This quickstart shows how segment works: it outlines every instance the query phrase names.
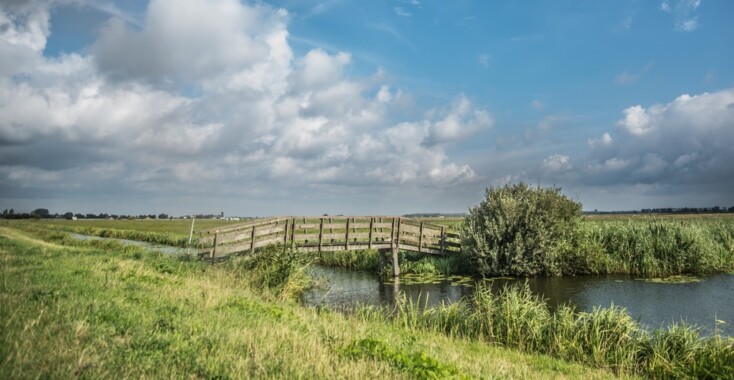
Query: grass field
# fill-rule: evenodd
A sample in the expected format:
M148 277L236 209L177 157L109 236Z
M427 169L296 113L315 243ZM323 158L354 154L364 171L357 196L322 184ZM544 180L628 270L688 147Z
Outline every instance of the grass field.
M614 377L613 373L541 355L521 353L475 340L449 336L441 332L419 331L377 315L344 315L324 309L303 308L252 279L263 277L244 272L235 263L217 266L147 252L136 247L124 247L114 242L96 241L79 242L59 233L24 224L11 226L3 222L0 226L0 334L0 378L15 379L38 378L329 378L536 378L602 379Z

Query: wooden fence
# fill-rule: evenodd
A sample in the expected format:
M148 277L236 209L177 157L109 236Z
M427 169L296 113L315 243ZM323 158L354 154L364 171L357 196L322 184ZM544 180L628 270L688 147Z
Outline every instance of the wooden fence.
M397 217L365 217L361 216L349 217L339 217L289 217L258 219L201 232L199 238L199 255L213 258L217 258L243 252L253 252L258 248L273 244L281 244L294 247L300 252L317 252L373 249L384 250L402 250L434 255L454 254L460 252L459 234L448 231L448 227L412 219Z

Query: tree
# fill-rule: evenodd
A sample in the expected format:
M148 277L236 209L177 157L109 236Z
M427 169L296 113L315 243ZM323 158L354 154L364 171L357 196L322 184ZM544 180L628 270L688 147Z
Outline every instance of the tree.
M168 219L168 215L164 213L162 213L158 215L158 219Z
M50 214L48 209L43 208L39 208L30 213L32 214L31 215L37 216L41 218L48 218Z
M562 269L561 260L570 251L578 233L582 215L581 204L570 199L561 193L561 189L555 187L545 188L529 186L523 183L500 187L491 187L486 190L486 198L477 206L472 208L462 227L462 251L467 255L471 265L484 275L516 275L527 276L560 274Z

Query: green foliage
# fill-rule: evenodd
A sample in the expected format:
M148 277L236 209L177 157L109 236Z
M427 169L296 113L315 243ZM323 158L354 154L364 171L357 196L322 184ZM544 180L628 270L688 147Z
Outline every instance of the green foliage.
M296 299L309 286L310 280L306 271L312 260L308 256L293 249L279 245L272 245L259 250L253 254L243 256L229 263L240 275L248 279L251 285L262 291L267 291L281 299Z
M379 254L377 250L354 250L352 251L330 251L318 253L318 264L326 266L330 266L351 269L369 271L379 271Z
M652 220L632 222L585 222L580 229L577 248L563 259L564 272L588 274L623 273L641 277L664 277L683 274L700 274L730 271L734 268L734 246L732 242L734 234L734 223L717 222L673 221Z
M393 366L399 369L407 372L413 377L419 379L433 379L453 377L461 378L466 376L458 376L456 369L448 365L443 364L432 358L423 352L416 352L408 353L394 349L382 341L372 338L367 338L352 342L343 349L343 354L348 357L353 358L357 358L366 357L389 362Z
M482 275L519 275L528 276L561 274L559 259L570 251L581 221L581 203L572 201L561 193L559 188L535 188L522 183L500 187L487 188L485 199L477 206L470 209L470 213L462 226L462 251L467 255L470 262Z
M702 338L694 327L678 325L648 333L620 307L596 308L591 312L576 312L572 307L562 306L554 313L550 312L546 303L525 287L505 287L497 294L488 287L479 287L471 297L454 303L431 308L422 312L419 304L405 301L388 313L399 326L414 331L440 332L455 337L485 341L526 352L542 353L612 370L616 373L640 374L657 378L734 378L734 339L717 336ZM374 319L374 312L362 312Z

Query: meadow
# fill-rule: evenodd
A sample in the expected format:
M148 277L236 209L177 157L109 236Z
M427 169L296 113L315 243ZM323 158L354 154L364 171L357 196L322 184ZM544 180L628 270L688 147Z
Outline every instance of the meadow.
M182 256L166 256L110 241L79 241L38 225L0 223L0 317L4 322L0 334L0 378L220 378L528 378L567 378L600 379L616 377L609 368L595 368L536 353L526 353L487 341L406 326L402 319L389 317L370 308L348 316L322 308L304 308L292 299L303 285L303 256L271 252L252 262L242 257L214 266Z

